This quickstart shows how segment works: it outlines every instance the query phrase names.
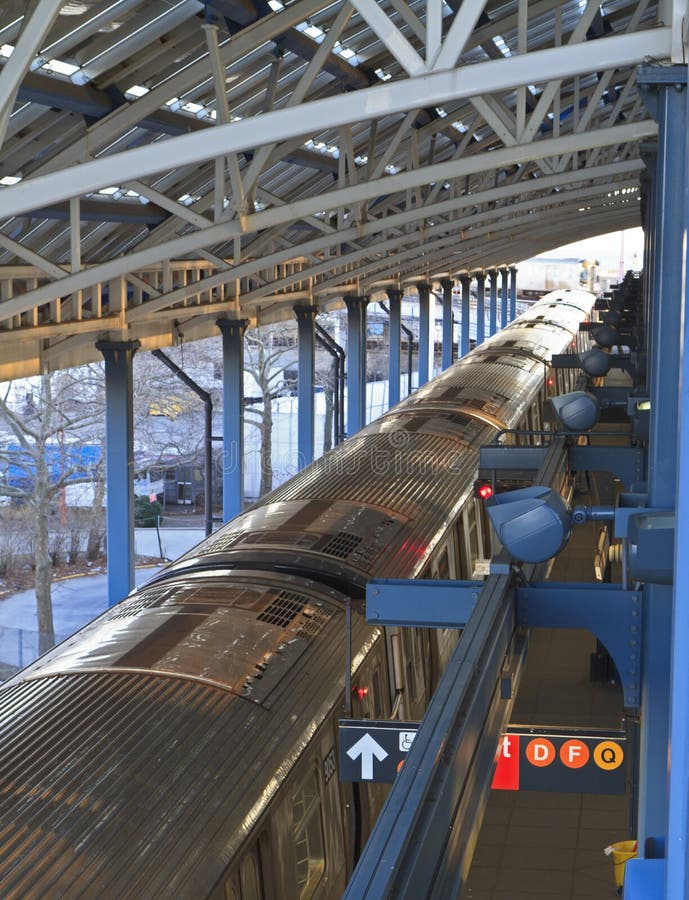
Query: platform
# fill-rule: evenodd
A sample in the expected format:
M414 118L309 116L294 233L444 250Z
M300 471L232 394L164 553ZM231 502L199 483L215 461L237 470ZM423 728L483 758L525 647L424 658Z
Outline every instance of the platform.
M612 861L602 852L610 843L628 838L630 799L626 796L607 796L587 794L492 791L463 897L469 900L602 900L616 896ZM589 681L589 655L596 650L596 640L588 631L539 629L532 632L526 669L515 704L513 722L519 724L593 726L619 729L622 711L621 689L616 685ZM592 523L575 530L567 550L559 557L550 577L557 581L594 580L593 563L596 529Z

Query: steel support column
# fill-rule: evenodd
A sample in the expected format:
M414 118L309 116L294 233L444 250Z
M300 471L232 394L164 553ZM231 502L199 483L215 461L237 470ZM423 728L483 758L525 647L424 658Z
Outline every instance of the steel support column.
M430 284L421 282L416 285L419 297L419 329L418 352L418 388L428 381L430 377L429 343L430 339Z
M689 836L689 793L686 788L689 781L689 710L687 706L686 688L689 683L689 617L686 613L687 587L689 583L689 558L686 552L677 552L677 548L689 547L689 457L686 452L679 454L677 485L671 676L669 809L667 839L666 897L689 897L689 855L687 851ZM689 295L689 272L685 262L684 278L681 301L682 317L680 387L678 437L679 447L689 447L689 323L685 308ZM689 226L689 145L685 150L684 236ZM689 117L689 91L685 91L685 128Z
M347 436L350 437L366 425L366 310L368 297L348 295L344 297L348 315L347 370Z
M459 354L460 358L468 354L470 347L470 291L471 277L467 274L460 275L461 293L461 331L460 350Z
M398 288L387 288L386 292L389 299L389 340L388 363L388 408L394 406L400 401L401 383L401 306L403 291Z
M477 284L477 305L476 328L476 346L480 345L485 340L485 274L482 270L474 274Z
M650 302L650 312L654 322L649 362L651 407L648 458L648 504L655 508L673 508L675 504L678 445L678 372L680 368L681 286L679 275L683 270L683 230L680 224L686 221L686 136L687 120L686 98L687 66L641 66L637 78L640 91L658 124L657 188L655 213L656 271ZM648 838L666 839L667 831L668 803L668 779L670 654L672 625L672 587L647 584L644 593L644 615L638 835L641 848ZM683 693L682 701L686 702L686 685L676 685ZM681 843L686 854L686 830Z
M497 332L497 303L498 281L498 271L492 268L488 273L490 280L490 293L489 316L489 335L492 336Z
M501 294L500 317L500 327L501 329L506 327L508 323L508 307L509 285L509 269L505 267L500 269L501 281Z
M441 368L444 370L453 364L453 315L452 302L453 280L449 279L442 279L440 283L443 291L442 316L442 347Z
M140 346L140 341L98 341L96 347L103 355L105 362L106 440L106 479L107 493L106 516L107 540L107 577L108 605L112 606L124 599L134 587L134 529L133 390L132 363L135 352Z
M650 371L649 358L653 342L654 318L652 314L652 296L657 295L656 282L657 275L656 254L657 194L658 185L657 172L657 143L649 143L643 145L642 157L646 165L647 177L642 180L642 222L644 229L644 257L643 280L644 328L645 380L646 389L650 391Z
M315 398L314 392L315 370L314 324L319 307L315 305L296 305L294 309L298 324L298 465L300 469L313 462L314 456L314 426Z
M248 323L247 319L218 319L216 323L222 334L223 366L223 521L227 521L242 512L243 502L243 468L244 464L243 435L244 336Z
M509 267L510 281L509 306L509 321L513 321L516 317L516 310L517 288L516 278L517 274L517 268L513 266Z

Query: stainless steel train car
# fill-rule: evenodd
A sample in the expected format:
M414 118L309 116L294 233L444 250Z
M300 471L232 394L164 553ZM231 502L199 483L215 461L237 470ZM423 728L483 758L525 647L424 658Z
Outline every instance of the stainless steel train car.
M385 796L383 786L339 783L336 724L344 709L346 604L351 603L353 712L356 717L419 719L458 638L456 630L380 629L365 623L362 600L371 577L471 578L492 549L483 510L473 493L479 447L505 428L541 428L540 407L549 386L549 358L571 347L594 299L585 292L556 292L536 304L518 320L379 419L244 512L129 597L6 683L0 692L0 895L4 898L211 898L227 900L279 900L339 897Z

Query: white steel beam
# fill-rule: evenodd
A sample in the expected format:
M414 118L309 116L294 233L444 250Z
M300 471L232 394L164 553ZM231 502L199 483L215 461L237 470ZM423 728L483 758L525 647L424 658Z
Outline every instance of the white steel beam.
M440 49L442 36L442 28L443 0L426 0L426 52L425 56L427 68L431 68L434 61Z
M296 87L291 93L285 108L297 108L302 102L317 76L321 71L334 46L352 15L352 10L345 4L338 14L333 24L319 46ZM276 143L261 146L255 155L244 178L244 185L247 193L252 190Z
M51 261L33 251L6 235L0 233L0 246L7 250L30 265L34 266L46 274L55 279L59 279L65 275L65 270Z
M149 147L137 148L83 164L58 173L27 179L3 190L0 196L0 219L128 180L133 170L141 177L214 157L219 153L237 152L297 136L313 123L321 130L406 110L475 96L479 92L503 91L531 81L536 70L547 80L639 62L650 55L662 60L669 55L670 28L659 28L627 35L600 39L589 44L547 49L507 59L484 62L454 70L436 73L303 104L297 117L292 109L281 109L250 119L216 127L211 142L205 132L183 135Z
M561 76L556 79L549 79L550 83L546 85L531 115L528 123L519 136L520 143L533 140L555 96L559 92L561 84ZM600 0L588 0L580 19L570 36L567 46L568 50L583 41L587 31L600 8ZM565 53L565 47L557 48L558 53ZM594 67L593 71L608 68L607 66L599 67ZM540 71L536 69L540 81L545 80L540 77ZM600 40L591 43L596 47Z
M119 108L89 128L87 134L68 149L55 155L40 171L54 171L77 162L81 162L98 153L145 118L164 106L172 97L180 97L210 77L210 66L208 57L204 56L165 81L135 101ZM288 4L279 15L267 16L241 30L221 47L221 59L225 67L238 60L331 4L332 0L299 0L299 2ZM144 173L135 169L140 177Z
M20 83L34 58L45 36L49 31L63 4L60 0L38 0L30 17L24 20L22 29L11 56L5 63L0 74L0 146L2 146L12 110Z
M356 9L372 30L402 67L411 77L423 73L425 66L424 62L413 47L375 0L350 0L351 5Z
M441 49L432 64L432 71L439 71L445 69L451 69L455 67L469 40L476 24L485 6L486 0L463 0L446 36Z
M197 249L217 243L239 234L239 224L223 223L164 243L99 265L74 275L67 275L53 284L40 287L0 305L0 320L27 310L54 298L128 272L139 270L167 258L178 257ZM334 208L345 203L364 201L380 194L409 189L431 181L442 181L484 171L486 162L482 156L460 159L369 182L361 183L247 216L247 230L256 231L302 218L324 208ZM653 136L657 131L656 123L650 120L583 135L572 135L562 138L540 141L528 145L492 151L490 164L500 167L541 157L580 150L596 146ZM363 226L352 238L357 239L367 228ZM416 210L417 218L427 215L423 210ZM533 190L537 190L539 180L533 182ZM519 192L523 194L524 186L518 185Z

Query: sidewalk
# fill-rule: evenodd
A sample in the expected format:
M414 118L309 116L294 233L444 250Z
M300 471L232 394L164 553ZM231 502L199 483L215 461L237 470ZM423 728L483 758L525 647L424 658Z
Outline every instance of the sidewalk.
M38 640L35 589L29 589L0 601L0 680L34 660L38 654ZM53 614L56 642L60 642L107 609L107 574L99 574L76 576L53 582L52 593ZM163 529L159 532L164 558L174 559L204 539L204 530L196 528ZM152 557L161 556L156 529L135 529L135 548L137 555ZM162 568L162 564L158 566L146 566L135 569L135 586L143 584Z

